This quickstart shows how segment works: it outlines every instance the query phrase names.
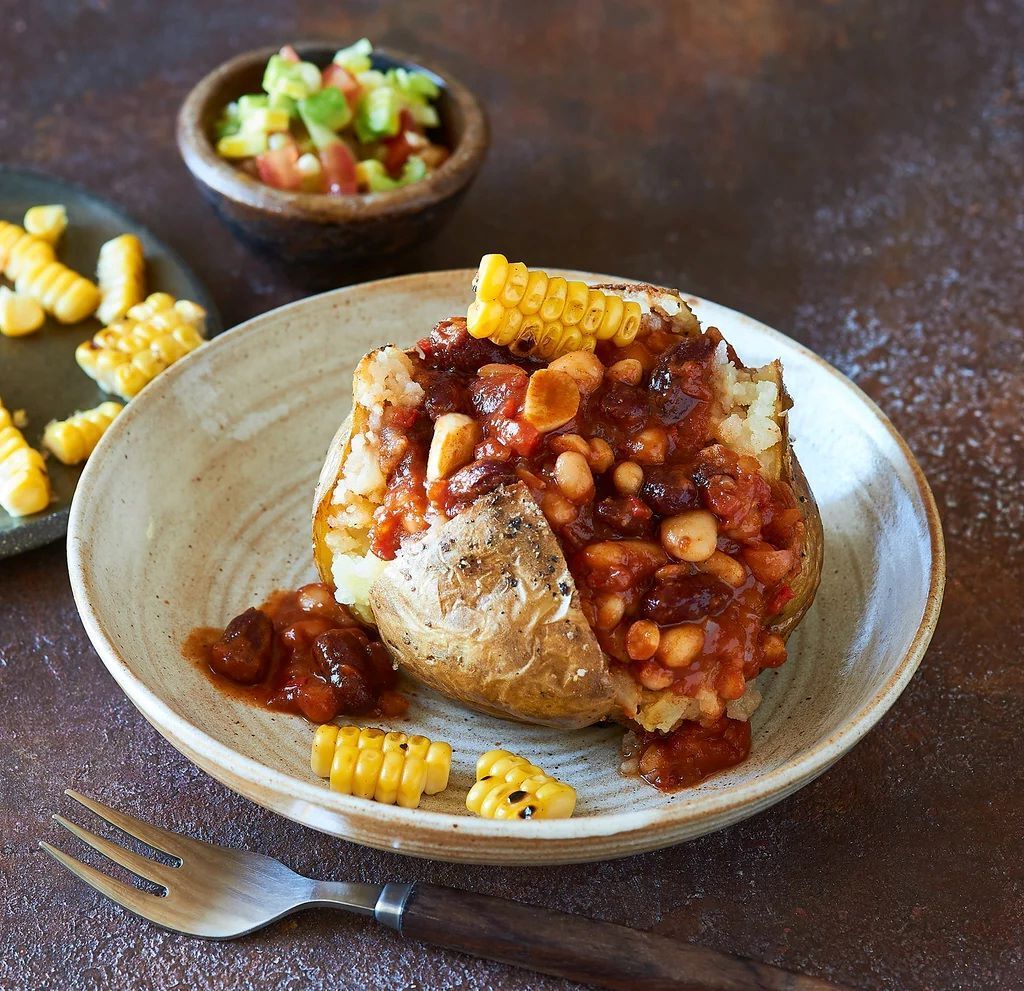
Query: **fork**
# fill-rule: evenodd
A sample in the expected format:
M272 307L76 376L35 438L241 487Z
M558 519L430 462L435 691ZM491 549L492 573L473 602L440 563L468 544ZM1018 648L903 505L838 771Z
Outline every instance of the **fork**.
M318 880L302 877L271 857L196 840L149 824L68 788L66 795L114 826L176 862L168 865L86 830L60 814L52 819L112 862L165 891L162 896L115 879L42 840L40 846L73 874L124 908L164 928L193 936L222 940L250 934L291 913L309 907L341 908L368 917L407 936L477 956L599 987L632 991L843 991L841 986L714 950L675 941L630 928L492 897L423 884L388 883L383 885Z

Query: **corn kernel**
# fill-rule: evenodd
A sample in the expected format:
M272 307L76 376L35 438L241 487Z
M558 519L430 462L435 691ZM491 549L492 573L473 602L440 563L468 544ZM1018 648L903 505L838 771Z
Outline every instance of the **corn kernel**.
M540 310L546 296L549 281L547 275L541 271L533 271L529 273L525 290L518 308L527 316L535 314Z
M499 302L478 300L470 304L467 313L467 331L475 338L492 338L501 321L504 311Z
M625 304L621 325L612 338L612 343L618 347L625 347L634 340L639 329L642 312L639 304L634 301L630 301Z
M610 340L618 330L622 320L622 316L625 308L623 300L617 297L609 296L605 301L605 308L600 325L596 331L597 340Z
M0 333L10 337L24 336L34 332L42 326L45 320L45 314L40 303L28 296L18 294L5 287L0 287Z
M59 204L34 206L30 208L24 216L23 224L27 233L43 240L52 245L56 244L66 229L68 224L67 214L64 206Z
M598 290L590 289L585 311L580 321L580 327L583 332L589 335L595 335L602 322L605 310L605 295Z
M553 322L560 319L565 304L568 284L564 278L554 277L549 280L545 299L542 304L540 312L543 320L547 323Z
M501 292L507 279L509 266L506 257L500 254L486 254L481 260L476 281L476 289L477 299L484 302L495 301Z
M499 297L500 302L507 307L517 307L524 295L528 279L528 270L524 263L511 263L508 267L508 275Z
M584 282L576 281L567 283L567 295L560 322L568 326L575 325L581 321L586 311L589 298L589 289Z

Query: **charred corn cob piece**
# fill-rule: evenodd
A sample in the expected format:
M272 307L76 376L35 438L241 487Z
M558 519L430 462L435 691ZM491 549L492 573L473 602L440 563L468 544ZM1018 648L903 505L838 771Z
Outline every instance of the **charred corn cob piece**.
M571 817L575 809L576 793L572 787L555 779L526 759L504 750L492 750L482 755L478 760L476 772L477 780L466 799L466 806L469 811L485 818L500 819L546 819Z
M31 296L61 323L76 323L91 315L99 304L100 296L98 286L55 259L53 248L49 243L28 233L17 225L0 221L0 260L5 275L14 282L18 292Z
M59 204L33 206L26 212L23 222L24 227L27 232L53 245L57 243L67 227L68 223L66 210L64 206Z
M130 309L128 318L97 333L90 341L84 342L76 349L76 359L80 367L106 391L130 400L158 374L203 343L202 333L206 311L190 301L177 301L165 294L155 294Z
M521 355L532 354L547 361L575 350L593 351L598 341L610 340L617 346L626 346L636 337L642 314L640 305L589 287L584 283L546 275L543 271L529 269L521 262L511 263L501 254L483 255L474 283L477 296L467 312L467 330L475 338L487 338Z
M387 804L395 804L407 808L417 808L424 793L431 795L446 789L449 779L452 751L449 744L398 732L386 733L380 729L326 724L316 729L311 752L311 769L316 775L329 779L331 790Z
M52 421L45 427L42 443L58 460L67 465L82 463L90 456L100 439L124 407L120 403L108 401L91 410L77 412L65 421Z
M42 326L45 320L45 314L40 304L30 297L13 292L6 287L0 287L0 334L11 337L24 336L34 332Z
M130 234L123 234L103 244L99 253L97 265L97 279L102 298L97 313L98 319L107 326L124 318L132 307L142 303L145 295L145 265L142 245L137 236Z
M42 454L29 446L21 432L15 425L11 415L0 400L0 505L9 515L18 517L29 515L44 510L50 501L51 489Z

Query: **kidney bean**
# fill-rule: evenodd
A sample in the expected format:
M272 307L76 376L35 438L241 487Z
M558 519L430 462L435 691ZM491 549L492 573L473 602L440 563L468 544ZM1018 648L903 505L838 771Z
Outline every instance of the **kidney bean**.
M712 576L699 574L688 576L679 576L655 583L640 602L640 614L662 626L695 621L719 614L730 603L731 589Z
M273 644L273 624L269 617L259 609L249 608L229 623L221 637L212 647L210 654L210 665L217 672L241 684L252 684L262 679L268 670L272 656Z
M599 405L602 412L611 419L618 421L635 420L640 419L645 415L647 402L645 391L639 388L620 382L612 381L599 397Z
M516 477L513 467L505 462L492 459L480 459L461 469L454 474L449 481L448 490L449 498L456 502L468 503L500 486L514 481Z
M511 357L509 351L485 339L476 339L467 333L465 317L455 317L440 321L427 337L417 342L417 349L422 356L426 367L433 369L474 372L485 364L514 362L525 366L537 363Z
M355 667L343 664L338 671L339 683L334 687L340 712L345 713L358 713L366 711L373 707L375 700L375 696L365 675Z
M684 468L670 465L650 465L643 468L643 482L640 488L640 495L647 504L661 516L673 516L687 509L700 507L700 497L696 486Z
M312 676L300 685L295 692L295 701L303 715L312 722L319 723L325 723L335 718L341 710L338 697L334 688L316 676Z
M595 512L598 518L609 527L626 536L651 536L653 532L651 509L641 500L634 496L606 497L596 505Z
M426 377L420 384L424 387L425 393L423 408L430 419L434 420L443 415L454 412L466 413L469 408L469 398L465 386L458 380L451 376L439 372Z
M709 401L712 397L712 391L708 380L708 367L715 344L707 335L683 340L660 358L653 371L650 380L653 405L663 422L668 425L677 424L687 417L699 403Z
M368 668L367 646L369 642L365 632L355 628L332 629L322 633L315 641L312 654L314 663L326 680L336 687L340 687L343 679L342 671L347 668L353 668L362 673L366 673Z
M387 648L383 643L376 641L370 641L366 653L368 668L374 687L379 691L393 689L397 682L397 673L392 656Z

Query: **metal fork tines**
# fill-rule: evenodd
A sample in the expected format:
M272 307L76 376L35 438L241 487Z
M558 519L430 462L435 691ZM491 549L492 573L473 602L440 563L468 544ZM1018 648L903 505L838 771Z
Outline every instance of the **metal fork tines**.
M155 923L176 931L209 938L230 938L253 931L293 911L313 905L330 905L373 916L384 886L354 883L313 881L295 873L276 860L258 854L216 846L159 828L69 789L64 793L103 820L177 862L170 865L142 855L84 828L61 815L52 816L57 823L112 862L164 890L162 896L118 880L42 840L39 845L68 870L119 905Z

